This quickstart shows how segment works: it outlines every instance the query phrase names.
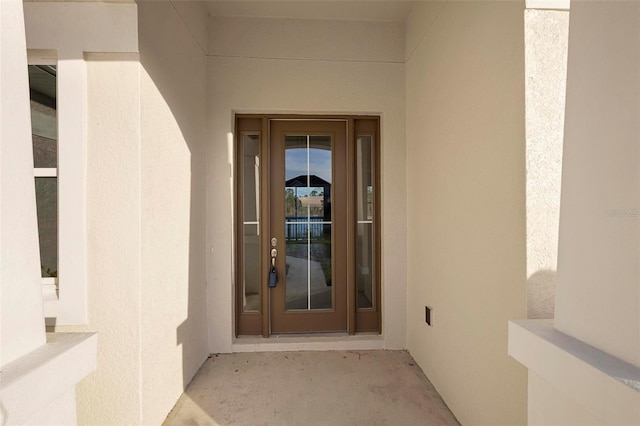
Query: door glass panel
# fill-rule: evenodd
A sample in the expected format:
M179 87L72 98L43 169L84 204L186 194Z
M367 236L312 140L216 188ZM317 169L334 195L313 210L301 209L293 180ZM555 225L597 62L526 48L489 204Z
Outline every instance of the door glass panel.
M260 225L259 219L260 193L259 179L260 175L260 162L259 135L243 134L242 139L243 167L242 171L243 217L243 292L243 312L257 312L259 308L260 278L260 251L259 247Z
M57 71L56 66L50 65L28 65L30 94L32 139L34 162L34 168L57 168L57 130L56 89Z
M371 136L359 136L356 142L356 151L357 165L356 169L357 189L357 221L369 221L373 220L373 190L372 167L372 145Z
M332 306L332 285L331 242L331 224L311 225L317 229L311 232L309 272L310 278L310 303L311 309L330 309Z
M331 209L330 205L331 199L332 161L331 136L310 136L309 141L309 163L310 185L309 201L310 205L310 216L317 220L321 220L325 222L331 222Z
M332 309L332 266L331 245L332 241L331 220L332 140L330 136L285 136L285 224L286 254L286 309Z
M307 153L307 136L286 136L285 143L285 161L286 165L285 174L286 183L285 196L285 215L288 221L297 222L299 220L303 222L307 217L306 204L303 204L301 199L307 195ZM294 231L304 229L296 227Z
M356 245L356 279L358 295L357 304L357 308L373 308L373 282L374 270L372 250L373 246L373 235L372 231L373 225L370 223L357 224Z
M308 242L306 239L302 240L291 240L287 239L286 244L286 310L302 309L307 310L309 305L309 290L308 286L309 274L309 264L308 260L309 246ZM305 224L300 223L295 226L304 226Z
M41 269L41 277L57 277L58 252L57 245L57 179L48 177L35 177L35 187L37 210L38 230L40 251Z
M258 225L248 224L244 224L243 247L243 285L244 291L243 310L246 312L257 312L259 309L259 299L260 277L259 271L260 259L259 239L258 230Z
M258 135L245 135L243 137L243 200L243 217L245 222L257 222L259 217L259 170L260 164L259 139Z
M374 218L373 181L373 172L372 168L373 162L372 136L358 136L356 142L356 206L357 228L356 251L356 282L358 293L357 308L372 308L374 304L373 253L373 222Z

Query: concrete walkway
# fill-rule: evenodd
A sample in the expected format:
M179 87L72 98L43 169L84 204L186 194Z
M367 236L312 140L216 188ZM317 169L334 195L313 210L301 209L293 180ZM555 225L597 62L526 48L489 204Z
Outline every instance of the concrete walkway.
M421 370L406 351L324 351L320 352L284 352L227 354L215 355L206 362L176 404L164 423L170 425L289 425L293 426L326 425L459 425L457 421Z

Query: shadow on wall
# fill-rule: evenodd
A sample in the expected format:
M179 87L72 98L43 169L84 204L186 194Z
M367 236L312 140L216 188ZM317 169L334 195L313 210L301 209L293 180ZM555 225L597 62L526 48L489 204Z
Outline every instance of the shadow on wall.
M529 277L527 281L527 319L553 319L555 306L555 280L556 270L543 269L536 272Z
M154 258L147 260L155 263L161 271L154 277L145 277L156 286L161 286L164 293L161 306L147 305L155 321L153 327L162 328L160 335L176 335L175 343L182 351L182 389L186 387L208 355L206 311L205 244L206 171L205 156L207 129L206 102L206 52L197 44L170 2L138 1L138 11L140 62L153 84L145 106L144 87L142 101L143 144L147 144L147 165L150 169L147 185L155 187L150 191L147 214L152 217L159 235L146 242L154 246ZM157 93L162 97L171 113L156 106ZM161 366L170 376L175 377L174 364ZM167 341L152 343L166 350ZM173 123L166 125L167 120L176 123L180 133L174 131ZM154 199L153 194L158 194L162 200Z

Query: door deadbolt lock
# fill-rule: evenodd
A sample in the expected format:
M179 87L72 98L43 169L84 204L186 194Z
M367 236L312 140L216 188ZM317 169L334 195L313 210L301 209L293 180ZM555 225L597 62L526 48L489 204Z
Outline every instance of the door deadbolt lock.
M277 245L277 237L276 239L275 237L271 239L271 245L272 247L276 247Z

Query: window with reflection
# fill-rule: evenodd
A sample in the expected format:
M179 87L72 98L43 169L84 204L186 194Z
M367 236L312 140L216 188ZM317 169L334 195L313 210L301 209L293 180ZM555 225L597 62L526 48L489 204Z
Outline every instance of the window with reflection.
M357 222L356 229L356 271L357 307L361 309L375 307L375 283L374 254L374 177L373 173L374 155L372 136L358 136L356 140L356 218Z
M55 281L58 275L58 168L57 93L57 67L53 65L28 65L31 115L32 140L34 164L34 170L39 242L41 266L41 274L44 282Z
M260 218L259 210L260 206L260 139L258 134L242 134L242 164L243 208L243 292L244 296L243 307L243 312L258 312L260 304Z
M297 136L291 135L285 137L285 229L287 269L286 306L288 310L332 309L332 225L331 202L332 162L332 140L330 136L308 135Z

